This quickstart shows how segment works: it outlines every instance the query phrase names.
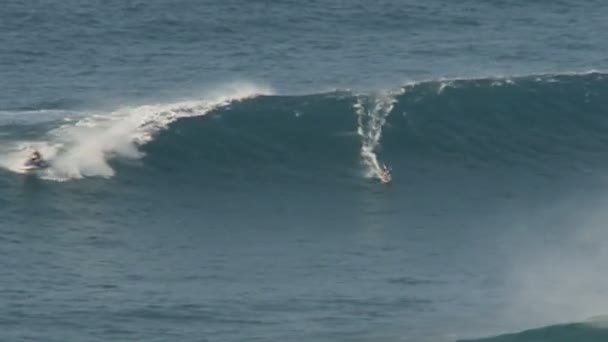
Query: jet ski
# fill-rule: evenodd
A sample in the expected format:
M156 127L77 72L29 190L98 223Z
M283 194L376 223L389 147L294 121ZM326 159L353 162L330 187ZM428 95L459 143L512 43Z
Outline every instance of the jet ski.
M49 164L45 161L42 160L38 161L29 161L29 160L20 168L24 171L35 171L45 169L49 167Z
M49 163L44 160L39 152L35 151L32 155L24 164L21 168L22 171L27 172L33 172L45 169L49 167Z

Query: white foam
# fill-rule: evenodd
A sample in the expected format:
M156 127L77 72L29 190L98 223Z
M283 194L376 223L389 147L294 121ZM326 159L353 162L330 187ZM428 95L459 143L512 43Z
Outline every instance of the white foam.
M40 175L43 179L64 180L94 176L111 177L116 173L108 162L114 158L138 159L144 155L138 147L152 140L157 133L179 118L205 115L212 110L235 101L272 93L271 89L240 83L225 86L205 95L203 99L166 104L147 105L134 107L124 107L113 112L93 114L73 122L67 122L47 133L45 138L38 141L20 141L0 151L0 166L15 172L20 172L23 163L34 148L40 151L45 158L51 161L51 167Z
M453 87L453 81L441 81L437 91L437 94L442 94L445 89L445 88L449 87Z

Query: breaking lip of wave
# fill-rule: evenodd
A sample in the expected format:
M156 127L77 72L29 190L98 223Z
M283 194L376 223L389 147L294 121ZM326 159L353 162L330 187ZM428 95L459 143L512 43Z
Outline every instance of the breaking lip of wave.
M223 86L205 95L203 99L166 104L148 105L133 107L125 107L109 113L97 113L66 122L48 132L40 139L15 141L0 149L0 166L13 172L22 173L23 163L34 149L39 150L47 160L51 161L51 167L39 172L41 178L60 181L94 176L110 178L115 172L108 162L113 158L137 159L144 156L138 147L152 140L155 134L164 129L175 120L186 117L202 116L217 108L228 105L233 102L262 95L270 95L274 92L269 88L247 83L237 83Z
M455 76L431 78L427 78L408 80L407 79L402 82L402 87L408 87L428 83L439 83L447 85L453 82L464 81L471 81L492 80L510 82L514 80L530 78L541 80L543 79L550 80L554 77L571 76L584 76L596 74L604 75L608 74L608 70L591 68L586 70L580 71L545 72L529 73L520 73L502 74L498 73L474 75L475 76Z

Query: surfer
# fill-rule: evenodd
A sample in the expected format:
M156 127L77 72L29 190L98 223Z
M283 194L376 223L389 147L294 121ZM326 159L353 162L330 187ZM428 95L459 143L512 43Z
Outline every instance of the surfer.
M46 164L40 152L36 150L34 150L34 151L26 163L26 166L33 166L38 167L40 168L45 166Z
M39 151L35 150L32 154L30 158L30 162L33 163L37 163L41 161L42 159L42 157Z
M382 169L382 171L380 177L381 182L387 184L385 183L389 183L392 180L391 169L385 164L383 164Z

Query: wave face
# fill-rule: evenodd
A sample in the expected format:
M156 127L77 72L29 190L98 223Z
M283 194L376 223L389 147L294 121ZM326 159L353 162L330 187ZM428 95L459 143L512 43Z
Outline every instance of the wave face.
M147 148L153 157L155 149L191 146L216 156L219 161L265 163L283 159L307 160L309 165L328 163L351 163L361 161L373 169L377 152L390 162L425 160L456 163L465 166L469 163L542 167L548 163L601 161L606 145L606 96L608 92L608 82L602 74L526 77L511 79L462 80L429 82L407 86L397 92L362 95L343 93L314 95L301 97L270 96L243 101L211 112L211 117L186 119L174 125Z
M116 166L110 165L123 159L142 159L147 164L197 172L222 172L237 173L247 167L255 167L267 175L281 170L287 174L305 172L324 173L322 177L344 177L337 169L348 170L349 177L378 178L382 162L397 166L396 175L418 164L435 163L457 168L520 168L541 172L565 172L602 166L608 141L604 133L608 127L606 116L608 81L603 73L577 75L550 75L500 79L458 80L431 81L409 85L397 90L367 94L341 92L301 96L269 96L267 89L234 89L206 100L126 108L107 114L72 113L56 120L62 114L29 114L33 117L47 117L47 122L23 122L26 113L3 114L2 138L5 145L1 164L9 170L18 171L19 164L27 155L27 146L35 146L53 161L53 167L45 177L64 180L89 176L110 177L116 175Z

